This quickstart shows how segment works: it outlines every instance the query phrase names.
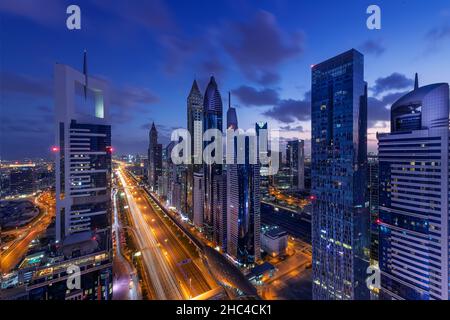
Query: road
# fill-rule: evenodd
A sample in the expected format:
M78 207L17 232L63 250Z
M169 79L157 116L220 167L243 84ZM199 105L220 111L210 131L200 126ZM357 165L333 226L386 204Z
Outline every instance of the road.
M124 189L138 246L141 252L141 256L148 272L156 299L189 299L211 289L207 277L198 266L200 260L193 249L181 237L169 224L159 207L154 203L128 174L123 166L120 166L117 172L120 181Z
M26 226L15 230L14 233L17 237L8 248L7 250L3 251L0 257L0 271L5 274L9 272L17 265L27 252L29 244L41 234L45 231L55 215L54 197L48 192L44 192L35 199L35 204L40 207L41 212L39 216Z
M120 221L118 217L117 202L117 190L113 190L113 195L114 221L113 227L115 238L115 254L113 264L114 275L113 284L113 300L142 300L139 283L139 280L134 269L130 265L128 262L123 256L121 252L120 233Z

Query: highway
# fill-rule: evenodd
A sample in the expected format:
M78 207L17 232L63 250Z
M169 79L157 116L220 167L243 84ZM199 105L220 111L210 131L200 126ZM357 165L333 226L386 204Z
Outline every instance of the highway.
M164 218L164 214L158 206L149 198L138 184L129 176L124 167L120 166L116 172L124 189L129 208L138 247L152 285L153 295L156 299L189 299L211 289L211 281L199 265L201 261L194 249L186 240L181 239L181 235L174 228L169 225L168 218Z
M35 199L35 204L40 208L41 212L39 216L26 226L10 232L10 234L15 234L17 237L11 244L0 256L0 272L5 274L11 271L21 260L27 252L29 244L41 234L45 231L55 215L54 197L48 192L44 192Z
M123 256L121 252L121 245L119 237L121 225L118 217L117 202L117 190L113 190L114 220L113 227L116 246L115 245L114 270L114 274L116 275L113 281L113 300L140 300L142 299L140 290L139 281L135 272L128 262Z

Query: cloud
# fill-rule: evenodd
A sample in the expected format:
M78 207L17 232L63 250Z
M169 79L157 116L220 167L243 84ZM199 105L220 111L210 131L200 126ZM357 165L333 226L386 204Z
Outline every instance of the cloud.
M16 0L14 1L0 1L0 11L4 13L28 19L36 23L47 26L53 26L60 23L65 27L66 11L66 6L65 8L60 0L45 0L45 7L43 7L43 3L35 0Z
M283 62L299 55L303 52L303 46L304 38L302 32L296 32L288 34L282 31L277 23L276 19L271 13L264 11L258 11L254 17L249 21L242 23L236 22L230 23L222 29L227 31L222 34L222 42L225 50L236 63L247 78L261 84L269 84L279 80L279 76L275 72L276 68Z
M178 29L169 7L163 0L142 1L136 2L132 1L112 0L107 1L101 0L96 0L92 2L101 9L112 13L118 16L132 24L136 24L139 26L151 31L165 31Z
M284 125L286 126L282 126L281 125L280 130L289 131L304 132L304 130L303 126L299 125L295 126L289 125Z
M297 121L305 121L310 120L311 116L310 111L310 101L305 100L283 99L278 102L276 106L271 109L264 112L263 115L267 116L274 119L284 123L291 123Z
M5 72L0 72L0 81L2 90L1 91L2 95L7 94L13 94L26 95L34 97L48 97L53 94L51 80L49 79L43 79L37 78L27 75L15 73Z
M125 86L121 87L114 87L110 90L111 96L111 105L113 105L127 108L131 108L138 105L148 105L153 104L159 101L159 98L148 89L147 88L131 86Z
M252 87L245 85L233 90L233 94L237 96L237 97L244 105L249 106L262 106L273 105L277 104L279 99L277 90L265 88L267 89L258 90Z
M386 49L381 43L381 41L367 40L367 41L363 43L360 47L360 49L363 53L367 54L371 54L378 57L384 53Z
M438 41L443 40L446 38L450 37L450 25L443 25L441 26L432 28L432 29L428 31L425 37L429 40L432 41Z
M390 121L390 106L395 102L409 91L400 92L392 93L386 95L379 99L374 97L368 97L368 127L373 127L377 122L384 121Z
M396 72L386 77L382 77L375 80L375 85L371 89L375 95L391 90L395 90L404 89L413 85L413 80L409 78L402 74Z
M450 24L446 24L438 26L431 29L426 33L424 38L429 43L425 47L423 54L425 56L432 54L438 51L445 46L442 44L447 44L450 39Z

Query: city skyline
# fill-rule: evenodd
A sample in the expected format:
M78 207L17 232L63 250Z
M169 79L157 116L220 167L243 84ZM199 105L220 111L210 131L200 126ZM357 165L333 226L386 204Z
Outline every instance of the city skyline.
M83 0L74 5L65 0L47 0L47 12L41 13L35 1L19 0L13 3L0 0L2 52L0 62L0 300L174 300L183 303L181 314L219 312L203 304L192 308L189 300L218 300L230 316L246 304L254 315L254 307L269 307L276 300L450 300L450 90L450 4L437 0L433 4L386 1L369 5L358 0L341 2L277 0L246 0L242 3L199 1L195 3L155 0L141 2Z
M69 31L65 26L64 6L55 1L50 1L46 16L41 16L33 11L32 5L20 7L12 3L2 3L0 7L3 17L2 39L5 46L1 79L4 84L2 92L2 134L8 133L9 140L2 139L1 158L9 160L38 157L49 157L52 144L50 121L54 107L51 71L53 62L61 62L80 67L80 52L87 49L91 67L88 73L107 80L115 92L111 100L114 149L119 153L145 154L147 149L146 136L152 122L157 123L163 145L168 145L170 132L176 127L186 127L185 116L174 119L169 116L168 109L182 111L190 83L196 78L201 91L205 89L209 76L214 75L223 93L230 91L240 119L241 128L253 128L254 120L269 122L269 127L283 129L285 138L295 137L305 140L306 154L310 154L309 70L312 64L353 47L366 55L366 77L369 87L369 151L375 151L375 131L388 131L388 110L383 109L412 88L414 72L418 72L425 83L445 82L443 75L450 73L450 65L444 57L450 53L440 42L448 37L448 5L443 1L435 1L431 5L419 2L397 3L380 2L383 13L383 25L381 30L368 30L365 25L365 4L356 2L340 5L328 3L323 18L336 26L333 35L328 35L318 21L307 17L306 13L319 11L320 3L294 2L247 2L238 8L231 3L219 3L218 7L205 3L202 7L203 12L212 12L200 26L196 20L197 12L182 4L153 1L144 5L140 13L134 4L115 4L108 8L91 1L80 1L83 23L80 31ZM256 36L256 30L264 30L273 44L270 50L254 50L264 46L266 40ZM122 49L128 46L136 50L133 59L126 59ZM336 19L344 14L355 17L338 23ZM101 59L104 48L111 48L108 59ZM413 25L408 23L419 11L421 18ZM144 14L159 17L149 22L142 18ZM20 43L11 38L12 33L26 40ZM30 143L25 136L32 132L36 138ZM37 50L42 54L31 59L29 53ZM17 117L18 109L26 114L20 122ZM119 29L111 26L112 22L127 27ZM24 45L37 49L24 51ZM136 42L136 37L150 40ZM24 148L13 148L17 144L23 144ZM227 98L223 97L224 106L228 104ZM408 42L408 51L402 50ZM292 9L288 11L284 10L287 5Z

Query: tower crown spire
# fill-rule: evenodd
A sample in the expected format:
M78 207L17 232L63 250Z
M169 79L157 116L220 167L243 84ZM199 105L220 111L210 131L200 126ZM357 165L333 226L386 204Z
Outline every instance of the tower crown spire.
M419 84L418 73L415 73L415 79L414 86L414 90L417 90L419 88Z

